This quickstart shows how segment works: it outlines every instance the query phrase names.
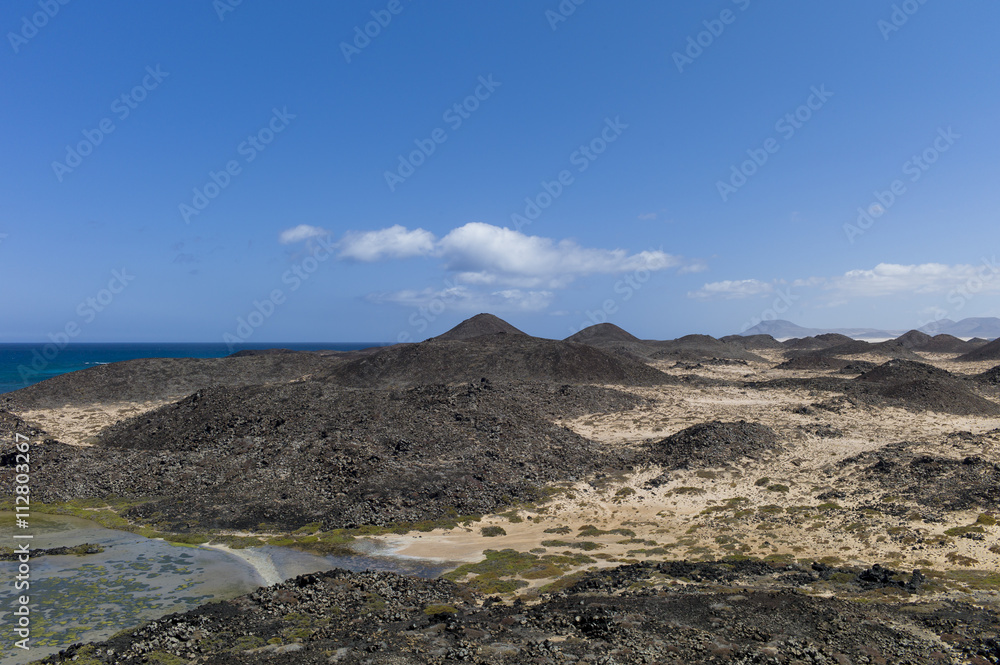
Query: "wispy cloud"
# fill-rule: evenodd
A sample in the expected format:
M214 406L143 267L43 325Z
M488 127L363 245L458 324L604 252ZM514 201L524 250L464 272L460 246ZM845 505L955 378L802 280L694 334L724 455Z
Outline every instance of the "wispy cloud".
M819 288L833 303L842 304L853 299L882 297L913 294L917 295L943 293L971 284L979 291L994 293L1000 292L1000 280L984 279L984 271L990 272L991 262L977 265L960 264L952 265L938 263L910 264L881 263L869 269L855 269L836 276L802 278L787 282L783 280L763 281L755 279L731 280L709 283L694 291L687 293L688 297L707 300L714 299L729 299L768 295L778 287L787 285L795 289Z
M482 311L486 310L498 312L507 311L532 312L545 310L552 302L555 296L554 292L510 289L482 292L463 285L458 285L442 289L424 289L374 293L367 296L368 301L383 304L387 303L416 308L427 306L433 303L438 303L448 309L466 311Z
M699 299L739 299L770 294L774 289L774 285L768 282L764 282L754 279L746 279L742 280L729 280L707 283L697 290L688 292L688 297Z
M349 231L337 245L339 249L338 258L369 262L387 259L432 255L435 250L435 236L428 231L419 228L411 231L400 225L396 225L380 230L363 232Z
M825 286L844 298L876 297L910 293L917 294L942 293L972 281L982 281L979 276L984 266L963 264L953 265L933 263L905 265L881 263L868 270L853 270L828 280ZM990 280L984 283L984 288L991 292L1000 291L1000 280Z
M329 235L328 231L322 228L305 224L301 224L295 227L287 229L281 232L279 236L279 242L282 244L291 244L307 240L311 238Z

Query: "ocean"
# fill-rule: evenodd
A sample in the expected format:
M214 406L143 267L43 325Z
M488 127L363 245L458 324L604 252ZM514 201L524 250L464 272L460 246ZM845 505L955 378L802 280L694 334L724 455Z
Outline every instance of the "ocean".
M14 391L55 376L88 368L96 365L140 358L215 358L230 355L231 351L226 343L113 343L69 344L60 349L54 344L20 343L0 344L0 394ZM238 346L240 350L253 349L284 348L303 351L320 350L334 350L345 351L386 345L382 343L310 343L276 344L245 344Z

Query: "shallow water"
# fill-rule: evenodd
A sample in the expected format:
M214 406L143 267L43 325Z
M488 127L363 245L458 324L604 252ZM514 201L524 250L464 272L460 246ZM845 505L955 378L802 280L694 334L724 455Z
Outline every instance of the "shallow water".
M27 541L32 549L97 543L106 547L103 553L81 556L69 555L32 558L29 591L18 591L13 588L18 562L0 561L4 582L0 587L0 623L4 628L0 646L0 662L4 665L27 662L56 652L72 644L103 639L119 631L167 614L186 611L210 601L231 598L262 586L303 574L340 567L350 570L387 570L425 577L435 577L448 567L439 563L370 555L343 557L322 557L284 548L268 546L228 552L213 548L180 546L102 527L95 523L69 516L32 514L30 530L15 530L12 513L0 513L0 545L12 547ZM26 593L30 596L31 628L30 652L13 647L17 638L12 632L16 597ZM14 531L32 534L32 540L13 540Z

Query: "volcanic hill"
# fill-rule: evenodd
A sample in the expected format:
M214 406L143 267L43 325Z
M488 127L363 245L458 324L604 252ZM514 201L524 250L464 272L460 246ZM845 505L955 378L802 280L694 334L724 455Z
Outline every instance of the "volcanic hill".
M507 322L494 315L486 313L481 313L463 321L448 331L431 339L441 341L467 340L486 335L506 334L527 336L526 334Z
M463 383L487 378L493 382L534 381L562 383L588 383L642 385L651 385L672 381L671 377L636 359L586 344L533 337L522 333L510 334L501 332L464 339L434 338L415 344L404 344L387 347L367 356L343 362L322 375L324 379L343 386L364 387L393 387L433 384Z

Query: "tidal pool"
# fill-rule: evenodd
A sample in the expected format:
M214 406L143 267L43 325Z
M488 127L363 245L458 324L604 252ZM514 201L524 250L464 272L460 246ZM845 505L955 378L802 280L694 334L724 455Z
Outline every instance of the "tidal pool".
M32 514L28 531L14 528L14 513L0 513L0 545L15 547L26 541L32 549L95 543L103 545L105 552L81 556L69 555L36 557L30 561L30 589L18 591L13 587L19 562L0 561L5 582L0 588L0 623L4 627L0 646L0 665L12 665L46 657L72 644L104 639L119 631L170 613L187 611L207 602L235 597L265 584L271 584L299 575L338 567L350 570L387 570L424 577L435 577L448 568L445 564L372 555L322 557L273 546L228 551L216 548L180 546L106 528L89 521L69 516ZM18 637L12 632L17 618L12 614L19 595L29 595L31 640L29 652L13 646ZM14 540L14 533L33 535L32 540Z

